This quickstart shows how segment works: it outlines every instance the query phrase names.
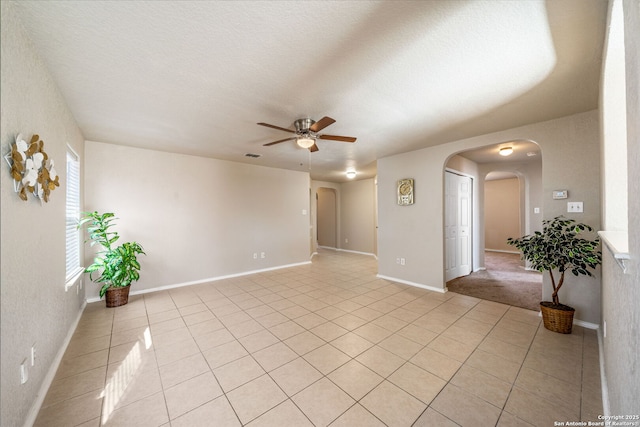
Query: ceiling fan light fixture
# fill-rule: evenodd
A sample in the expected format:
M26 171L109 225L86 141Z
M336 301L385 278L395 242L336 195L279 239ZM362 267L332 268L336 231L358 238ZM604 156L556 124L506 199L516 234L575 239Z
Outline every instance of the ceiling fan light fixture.
M309 148L315 144L315 139L312 138L307 136L305 136L297 138L297 145L303 148Z
M499 153L502 156L508 156L512 154L513 153L513 149L510 145L509 147L504 147L500 148Z

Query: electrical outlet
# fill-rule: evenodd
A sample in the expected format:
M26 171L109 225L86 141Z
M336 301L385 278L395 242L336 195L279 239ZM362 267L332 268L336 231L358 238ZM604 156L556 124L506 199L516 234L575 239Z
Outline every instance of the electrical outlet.
M260 256L263 260L264 259L266 255L265 256L265 252L261 252Z
M253 259L257 259L258 258L258 254L257 253L253 253Z
M348 238L345 238L345 243L349 243L349 242Z
M396 261L397 264L400 264L400 258L397 258Z
M400 258L400 264L404 266L406 262L405 263L405 258Z
M35 367L36 353L36 349L35 344L34 344L31 349L31 356L30 360L32 368L34 365Z

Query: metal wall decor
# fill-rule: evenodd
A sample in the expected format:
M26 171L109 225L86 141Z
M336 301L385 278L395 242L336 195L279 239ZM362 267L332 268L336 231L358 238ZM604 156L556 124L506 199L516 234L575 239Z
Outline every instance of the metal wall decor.
M398 205L410 205L414 203L414 179L402 179L397 182L397 189Z
M18 134L10 152L4 156L5 159L11 168L11 173L13 180L14 190L22 200L27 201L28 197L27 193L31 193L42 202L49 202L49 193L59 186L59 177L54 167L54 161L50 159L44 150L44 143L37 134L33 135L28 143L21 134Z

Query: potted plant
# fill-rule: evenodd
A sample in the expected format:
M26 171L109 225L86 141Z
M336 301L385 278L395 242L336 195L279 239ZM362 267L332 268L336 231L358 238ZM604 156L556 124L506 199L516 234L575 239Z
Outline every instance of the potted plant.
M571 333L575 309L559 302L558 292L565 282L565 274L568 270L576 276L582 275L594 276L589 269L595 269L602 261L601 253L598 249L599 245L599 239L590 240L580 237L582 232L593 232L593 227L560 216L550 220L543 220L543 232L537 231L532 235L527 235L516 239L508 237L507 242L522 251L522 257L530 263L532 268L541 272L548 271L553 289L552 301L544 301L540 303L545 328L555 332L566 333ZM554 275L554 270L558 271L559 276Z
M91 246L99 245L103 248L97 253L92 264L85 269L85 273L89 273L90 280L102 285L100 291L100 299L106 295L106 307L115 307L127 304L130 286L131 283L139 279L140 264L137 259L137 254L145 254L141 245L136 242L127 242L117 246L113 245L119 238L118 233L110 229L114 226L115 214L109 212L101 214L95 212L84 212L83 216L78 225L78 229L86 224L89 237L85 242L91 241Z

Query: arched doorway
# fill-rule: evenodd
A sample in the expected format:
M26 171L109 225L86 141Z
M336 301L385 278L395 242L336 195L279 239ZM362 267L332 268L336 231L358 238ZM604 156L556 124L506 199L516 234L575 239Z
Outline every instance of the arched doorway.
M518 237L541 228L542 214L542 164L539 146L532 141L512 141L458 153L447 160L446 169L458 171L474 178L473 222L473 273L447 282L449 290L477 297L532 309L538 304L541 298L541 280L533 273L526 271L512 247L506 244L507 237ZM532 282L533 291L527 289L527 295L521 296L499 294L509 292L509 285L514 285L517 292L523 290L516 286L519 283ZM512 156L500 156L500 148L508 146L513 149ZM483 279L482 283L465 286L476 278ZM501 254L508 262L494 257L485 261L494 254ZM445 260L445 273L447 267Z

